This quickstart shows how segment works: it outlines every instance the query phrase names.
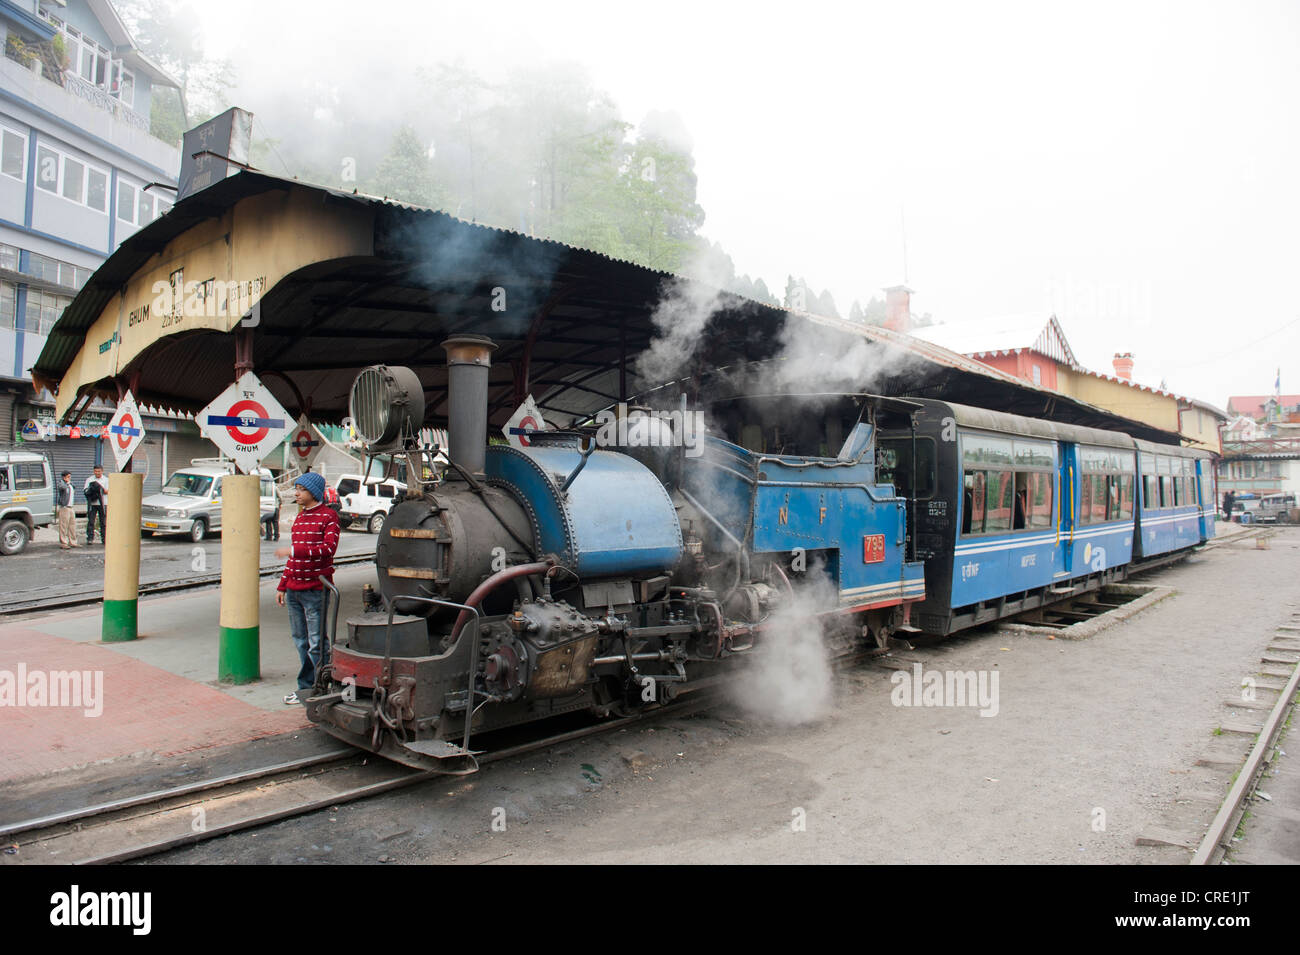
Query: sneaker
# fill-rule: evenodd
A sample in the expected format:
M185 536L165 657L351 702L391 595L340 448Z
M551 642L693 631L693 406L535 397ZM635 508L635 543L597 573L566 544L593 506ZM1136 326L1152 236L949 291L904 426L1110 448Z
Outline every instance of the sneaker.
M296 691L283 697L283 702L287 705L296 705L300 703L300 700Z

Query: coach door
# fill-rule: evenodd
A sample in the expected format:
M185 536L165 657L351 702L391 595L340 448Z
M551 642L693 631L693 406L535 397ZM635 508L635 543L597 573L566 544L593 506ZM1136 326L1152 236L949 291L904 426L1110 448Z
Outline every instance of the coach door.
M1195 482L1199 519L1199 539L1203 541L1214 538L1214 523L1217 512L1217 496L1213 489L1208 471L1206 459L1198 458L1194 461L1195 471Z
M1072 570L1073 538L1075 525L1076 473L1076 446L1072 443L1060 442L1060 454L1059 489L1057 498L1059 502L1057 545L1057 552L1061 555L1062 567L1061 576L1069 575Z

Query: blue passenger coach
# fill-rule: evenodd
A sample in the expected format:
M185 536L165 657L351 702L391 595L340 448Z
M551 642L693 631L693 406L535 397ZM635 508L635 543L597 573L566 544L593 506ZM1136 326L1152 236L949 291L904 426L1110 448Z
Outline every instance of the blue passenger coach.
M1136 560L1193 547L1213 534L1213 489L1208 487L1209 456L1203 452L1139 441L1123 433L1056 423L927 399L914 399L920 407L908 428L894 427L880 435L881 480L893 482L908 499L914 516L908 537L909 555L925 563L926 599L913 611L912 622L928 633L942 634L1039 607L1123 577Z

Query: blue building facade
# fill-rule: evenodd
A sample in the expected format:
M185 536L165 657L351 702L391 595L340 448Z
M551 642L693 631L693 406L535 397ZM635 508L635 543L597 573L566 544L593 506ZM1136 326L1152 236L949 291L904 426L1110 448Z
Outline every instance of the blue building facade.
M143 53L108 0L0 0L0 33L4 54L0 59L0 444L32 438L31 422L37 422L57 465L79 472L99 453L93 426L79 430L83 438L73 438L65 427L49 433L54 411L48 395L34 393L28 371L40 353L49 330L88 278L124 239L172 208L180 163L179 143L164 142L150 132L150 109L155 94L180 85Z

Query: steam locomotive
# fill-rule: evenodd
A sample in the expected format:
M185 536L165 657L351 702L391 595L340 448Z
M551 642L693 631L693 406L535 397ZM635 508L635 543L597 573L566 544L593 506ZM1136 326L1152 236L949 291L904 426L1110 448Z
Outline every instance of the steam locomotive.
M833 644L887 647L894 633L945 635L1094 590L1151 561L1185 553L1214 535L1212 459L1205 452L1141 441L1122 433L1055 423L929 399L907 400L860 394L740 396L712 403L709 434L688 442L678 423L621 409L617 433L640 436L605 448L593 428L530 433L528 446L487 445L487 387L493 342L474 335L447 340L451 464L435 477L416 437L424 417L423 386L411 369L375 365L358 375L349 401L354 424L370 449L407 455L409 491L391 511L376 548L379 592L374 607L351 619L305 704L310 719L338 738L403 763L446 772L472 772L478 734L571 711L618 714L670 700L688 683L728 672L730 658L763 653L765 642L789 639L789 607L813 605L799 626L818 627Z
M891 633L908 626L908 607L925 596L923 566L905 557L907 502L876 477L877 416L905 414L916 406L884 398L829 396L843 440L837 454L758 453L708 434L691 448L669 421L634 411L618 427L640 438L617 448L601 447L591 429L532 433L527 448L487 444L487 387L493 342L478 336L459 336L442 343L448 356L450 465L434 478L416 436L424 419L423 386L410 368L375 366L360 373L349 396L353 423L370 451L391 450L408 458L408 492L391 510L377 544L378 604L348 621L305 704L309 719L344 741L406 764L449 772L473 771L475 735L572 711L618 714L672 699L687 682L725 666L727 658L759 651L777 612L814 580L831 594L817 612L844 624L842 638L886 645Z

